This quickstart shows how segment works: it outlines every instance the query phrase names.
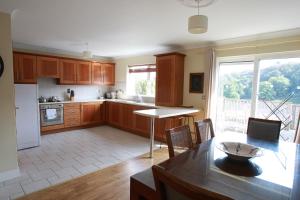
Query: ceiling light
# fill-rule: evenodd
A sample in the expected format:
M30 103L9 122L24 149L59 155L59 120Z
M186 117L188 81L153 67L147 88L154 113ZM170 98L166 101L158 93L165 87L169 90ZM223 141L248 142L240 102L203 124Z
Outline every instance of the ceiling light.
M85 50L87 51L83 51L82 54L83 58L89 59L87 58L92 58L93 56L91 51Z
M208 26L208 20L207 16L203 15L200 15L200 7L205 7L210 5L216 0L179 0L182 4L188 7L197 8L198 10L198 11L197 15L196 15L189 17L188 22L188 31L193 34L199 34L207 32Z
M188 23L188 31L193 34L199 34L207 32L208 24L208 18L206 16L202 15L195 15L190 17L189 16Z
M93 57L92 52L90 51L88 47L88 43L85 43L86 47L86 50L82 52L82 57L86 59L94 58Z

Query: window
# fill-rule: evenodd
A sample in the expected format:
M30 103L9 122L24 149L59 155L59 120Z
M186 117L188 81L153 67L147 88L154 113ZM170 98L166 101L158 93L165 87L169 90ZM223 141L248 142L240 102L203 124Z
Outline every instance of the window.
M282 121L280 139L287 141L293 141L295 132L297 125L300 108L300 56L298 54L289 56L287 55L278 56L274 55L271 57L253 57L253 59L241 58L241 60L220 59L217 68L218 76L217 74L216 101L216 111L213 116L215 120L216 132L238 132L245 133L247 128L247 123L249 116L254 117Z
M149 64L151 65L147 65L129 66L127 80L127 94L133 96L139 96L137 95L153 97L155 96L155 91L156 71L156 66L153 64Z

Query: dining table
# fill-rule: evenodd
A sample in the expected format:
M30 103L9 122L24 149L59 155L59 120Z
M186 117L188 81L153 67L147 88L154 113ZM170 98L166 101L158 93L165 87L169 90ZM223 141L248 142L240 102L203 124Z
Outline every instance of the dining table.
M196 147L158 164L161 168L175 177L181 180L212 193L217 193L232 199L249 200L300 200L300 145L284 141L274 142L259 140L250 137L245 134L231 133L222 133L207 141L195 146ZM218 146L223 142L235 142L249 144L258 147L262 150L262 155L245 162L231 160ZM148 171L148 180L141 175L146 172L141 172L136 179L145 188L151 188L154 195L155 189L154 183L153 174Z

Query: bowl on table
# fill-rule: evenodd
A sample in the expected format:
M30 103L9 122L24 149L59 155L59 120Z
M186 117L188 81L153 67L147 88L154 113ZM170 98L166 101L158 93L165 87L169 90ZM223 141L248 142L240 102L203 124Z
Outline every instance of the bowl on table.
M252 158L258 157L263 155L263 153L261 149L255 146L238 142L222 142L217 145L217 148L226 153L230 159L237 161L247 161Z

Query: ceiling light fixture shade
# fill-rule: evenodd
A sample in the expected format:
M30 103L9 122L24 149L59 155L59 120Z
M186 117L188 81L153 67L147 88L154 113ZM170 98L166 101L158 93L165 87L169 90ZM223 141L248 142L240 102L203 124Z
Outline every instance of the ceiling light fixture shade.
M188 31L193 34L199 34L207 32L208 26L208 20L207 16L201 15L195 15L190 17L189 16L188 23Z
M84 44L86 45L86 50L82 52L82 57L86 59L90 59L93 58L92 52L89 50L89 46L88 42Z
M93 57L92 52L87 50L85 52L84 50L82 54L83 58L84 58L88 59Z

